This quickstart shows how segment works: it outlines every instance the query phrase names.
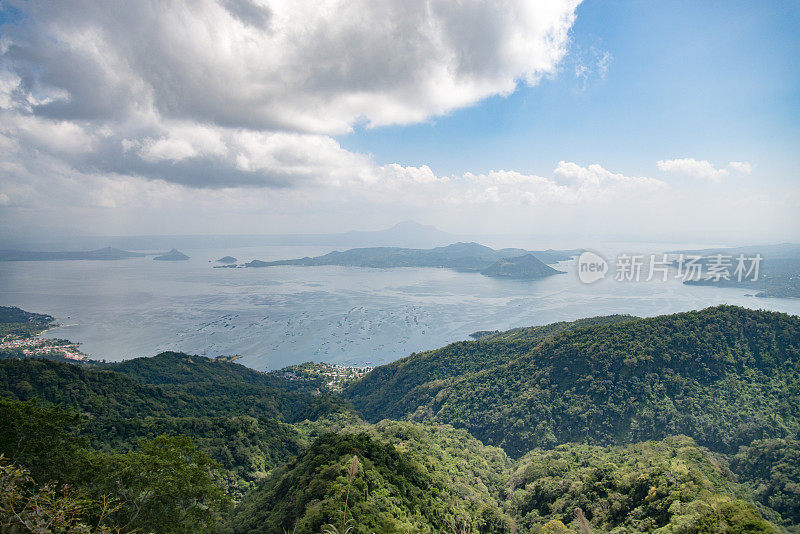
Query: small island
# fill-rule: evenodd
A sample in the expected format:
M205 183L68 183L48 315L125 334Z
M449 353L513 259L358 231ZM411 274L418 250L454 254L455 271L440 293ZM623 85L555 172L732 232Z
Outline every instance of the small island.
M484 275L497 278L506 278L524 280L532 280L542 278L556 274L566 274L562 271L559 271L543 263L531 254L527 254L519 257L501 259L480 272Z
M237 258L230 256L225 256L215 261L218 263L229 264L233 264L237 262Z
M184 261L189 259L189 256L188 256L173 248L173 249L166 253L161 255L155 256L152 260L161 261Z
M511 277L527 279L537 279L562 272L545 265L567 260L582 252L581 250L555 250L531 251L515 248L494 249L474 242L458 243L430 249L413 249L394 247L376 247L351 249L346 251L335 251L321 256L268 262L257 260L246 263L245 267L255 268L279 266L325 266L329 265L373 268L426 267L446 268L461 272L475 272L494 277Z

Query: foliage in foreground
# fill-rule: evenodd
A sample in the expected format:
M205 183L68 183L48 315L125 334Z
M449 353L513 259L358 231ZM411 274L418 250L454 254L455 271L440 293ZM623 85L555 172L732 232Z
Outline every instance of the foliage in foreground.
M469 469L457 463L443 463L432 457L426 459L403 444L397 433L414 432L414 427L387 429L398 441L388 443L367 433L324 435L296 458L274 473L265 483L242 502L230 522L230 530L235 533L276 532L317 533L332 524L340 533L350 528L354 534L377 532L438 532L454 525L463 526L467 532L499 533L510 531L511 521L477 472L458 481L458 473L468 475ZM475 456L475 462L480 463L480 457Z
M9 463L7 459L0 455L0 532L30 532L43 533L54 532L74 534L109 533L117 531L103 524L108 514L116 511L116 506L108 502L94 503L87 499L74 496L52 484L37 486L27 470ZM86 511L91 509L100 509L99 520L96 524L90 526Z
M573 532L579 531L572 512L578 507L583 510L594 531L601 532L696 532L777 532L774 526L764 520L753 504L746 502L744 489L732 482L732 474L706 451L697 446L689 437L673 437L657 442L644 442L624 447L604 447L574 444L562 445L547 451L533 451L524 456L510 481L511 505L525 532L544 532L542 525L552 521L560 521L570 526Z
M732 459L731 468L739 477L742 482L746 483L759 503L776 511L790 524L797 525L800 532L800 442L796 440L774 439L770 440L757 440L747 447L743 447Z
M240 496L271 470L299 452L299 434L290 424L342 411L344 402L330 395L315 395L300 384L289 384L286 380L255 371L235 363L176 353L163 353L152 358L140 358L102 368L86 368L74 365L35 359L0 361L0 397L23 399L38 398L49 403L61 404L82 414L80 430L94 448L110 451L130 451L141 438L151 439L161 434L193 436L198 447L221 464L226 489L234 496Z
M315 533L322 531L363 533L378 532L436 533L441 532L483 533L487 532L560 533L581 531L575 511L580 507L592 532L617 534L641 532L680 533L777 533L781 530L765 519L726 465L686 436L619 447L566 444L549 451L533 451L515 463L499 450L484 446L465 433L449 427L385 421L364 432L325 435L246 498L234 513L229 528L234 533L280 532ZM352 458L357 458L358 474L352 476Z
M227 504L221 488L214 482L212 471L217 466L206 454L198 450L188 436L159 436L151 440L141 440L135 449L126 453L106 453L87 447L84 440L74 434L75 415L58 407L41 406L35 401L24 402L0 399L0 453L13 462L26 468L37 482L46 484L40 493L20 493L21 499L53 506L53 512L67 524L88 522L97 528L110 525L122 531L190 533L212 529ZM30 486L23 476L11 470L8 475L17 488ZM58 497L61 493L75 496L75 502ZM39 495L40 499L31 501L31 495ZM19 508L19 499L11 504Z

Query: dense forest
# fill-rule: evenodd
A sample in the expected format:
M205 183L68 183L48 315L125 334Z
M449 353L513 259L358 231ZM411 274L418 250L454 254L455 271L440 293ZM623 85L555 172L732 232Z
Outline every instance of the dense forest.
M287 380L279 373L260 373L231 361L169 352L116 364L80 365L30 358L0 360L0 532L10 532L471 533L661 532L710 533L800 532L800 318L721 305L706 310L645 319L616 315L501 332L408 357L372 371L337 395L313 381Z
M570 329L535 342L533 347L496 355L493 351L502 335L490 336L477 341L458 344L376 370L346 391L346 396L371 421L386 417L443 422L465 429L486 443L500 446L516 458L535 447L549 448L561 443L624 444L684 434L715 451L731 453L757 439L795 437L800 427L800 317L722 306L701 311ZM460 363L456 373L448 375L431 372L429 361L477 362L474 367Z
M0 366L0 396L22 400L36 399L67 407L81 414L81 432L95 448L106 450L131 450L141 438L152 438L162 434L192 436L197 444L225 468L226 490L236 495L243 493L268 471L300 450L298 432L290 424L346 409L343 401L327 393L322 394L234 363L175 353L163 353L157 356L91 368L39 359L4 360Z
M364 379L354 384L345 391L344 395L365 418L374 421L387 418L399 419L413 412L446 384L461 376L469 376L482 370L506 363L528 352L544 340L565 331L597 325L631 321L634 317L622 315L614 315L512 330L485 335L476 341L466 341L454 343L440 349L416 354L376 368Z

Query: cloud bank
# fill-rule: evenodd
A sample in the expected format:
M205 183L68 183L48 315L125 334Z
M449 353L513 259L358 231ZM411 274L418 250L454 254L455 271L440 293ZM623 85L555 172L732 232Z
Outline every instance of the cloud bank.
M34 183L66 176L79 188L90 186L98 175L133 183L143 179L195 188L267 187L272 188L325 187L398 179L394 167L377 165L367 156L346 151L331 137L359 125L369 127L421 122L492 96L511 94L520 83L532 85L555 71L566 50L578 0L480 2L364 0L305 3L289 1L221 0L110 2L71 0L60 2L11 2L20 15L2 27L0 83L0 150L6 163L3 194L12 202L36 190Z
M397 2L392 0L326 1L317 2L229 0L106 2L75 0L59 2L26 2L15 5L23 14L22 24L4 27L3 61L18 78L17 99L25 102L35 115L61 120L182 120L258 130L282 130L330 134L346 132L357 122L373 126L417 122L475 103L487 96L512 93L519 82L533 84L555 69L565 52L578 1L560 0L486 2L467 0L456 4L444 0Z
M188 0L123 2L82 0L8 2L16 14L0 30L0 214L22 225L49 217L52 224L81 224L90 229L113 220L122 231L147 209L180 213L251 214L246 224L269 215L287 223L312 210L322 216L343 209L382 211L463 209L470 216L492 205L500 212L544 214L551 206L633 204L651 201L669 188L663 180L615 172L595 163L559 162L547 176L505 169L440 176L428 167L375 161L371 155L345 150L334 137L356 129L423 122L556 75L568 47L579 0L466 0L455 3L444 0L325 0L311 4L286 0ZM717 169L706 160L659 160L658 169L717 181L732 172L751 173L747 162L731 162L727 169ZM613 59L610 52L591 49L591 71L584 67L574 75L605 77ZM166 228L171 221L165 218L153 227Z
M696 178L709 180L717 182L730 175L731 171L742 174L751 174L752 170L750 163L746 162L731 161L728 165L728 169L722 168L716 168L713 164L706 160L697 160L693 158L683 158L681 159L661 160L657 162L657 166L662 172L677 173Z

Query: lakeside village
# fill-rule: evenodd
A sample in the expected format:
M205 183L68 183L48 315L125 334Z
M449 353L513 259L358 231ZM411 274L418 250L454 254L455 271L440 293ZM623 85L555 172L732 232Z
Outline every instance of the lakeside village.
M290 366L271 372L288 380L295 380L311 382L333 391L340 391L348 384L357 380L372 370L372 366L355 367L353 366L343 366L335 364L315 362L307 362L297 365Z
M79 344L68 340L55 338L51 339L38 337L40 335L26 336L9 334L0 339L0 359L11 358L29 357L59 360L68 360L78 363L88 363L92 362L89 356L79 350ZM370 366L358 367L343 366L326 363L308 362L301 364L287 367L270 372L291 381L299 381L310 382L333 391L341 391L346 385L357 380L374 368ZM221 356L216 359L234 361L242 356Z
M52 359L64 359L79 362L88 362L90 357L79 350L79 344L65 339L54 339L42 338L37 336L25 337L10 334L3 337L0 343L0 357L38 357Z
M56 325L53 316L28 312L16 307L0 306L0 359L21 358L43 358L91 365L97 363L79 349L80 344L64 339L52 338L42 338L41 334ZM348 384L357 380L373 369L372 366L355 367L324 363L307 362L297 365L290 366L268 373L280 376L288 380L308 382L320 389L340 391ZM217 360L233 362L242 357L240 354L229 356L217 356Z

